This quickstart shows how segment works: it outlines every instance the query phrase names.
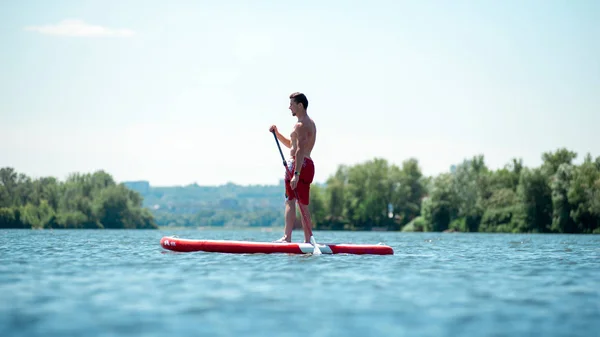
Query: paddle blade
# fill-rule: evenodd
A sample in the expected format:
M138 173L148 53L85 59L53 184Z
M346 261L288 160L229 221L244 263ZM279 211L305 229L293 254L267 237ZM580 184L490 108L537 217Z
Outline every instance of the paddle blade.
M314 246L313 255L321 255L322 253L317 245L316 241L313 236L311 236L310 241L313 246Z

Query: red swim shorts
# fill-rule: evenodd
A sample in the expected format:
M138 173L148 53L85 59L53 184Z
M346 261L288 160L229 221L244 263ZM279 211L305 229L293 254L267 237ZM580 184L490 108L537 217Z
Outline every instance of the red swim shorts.
M313 181L315 170L313 161L309 158L304 158L304 160L298 181L298 183L295 191L301 204L308 205L310 200L310 185ZM295 162L287 161L288 166L286 170L285 181L285 188L286 196L287 200L294 200L296 196L290 185L291 178L295 170Z

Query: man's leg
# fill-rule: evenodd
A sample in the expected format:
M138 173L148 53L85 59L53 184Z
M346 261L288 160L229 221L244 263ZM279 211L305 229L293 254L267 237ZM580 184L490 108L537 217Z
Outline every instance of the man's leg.
M313 234L312 231L312 226L311 215L308 206L299 202L299 206L302 216L302 224L304 232L305 240L306 243L310 243L310 239Z
M288 241L286 242L291 242L292 234L293 229L296 218L296 213L295 200L286 200L285 209L285 222L284 235L283 240Z
M310 243L310 239L313 235L312 230L312 218L308 206L310 202L310 187L314 177L314 164L311 158L305 158L302 171L299 178L299 182L296 189L298 199L298 203L302 216L302 224L305 238L305 242Z
M284 219L285 217L284 236L276 241L274 242L291 242L293 230L296 218L295 193L291 188L289 178L289 171L286 170L285 189L285 198L286 196Z

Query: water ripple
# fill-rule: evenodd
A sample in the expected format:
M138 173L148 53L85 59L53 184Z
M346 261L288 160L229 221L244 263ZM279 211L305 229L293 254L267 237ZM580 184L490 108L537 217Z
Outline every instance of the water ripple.
M238 335L319 336L415 335L424 336L593 336L600 328L600 288L600 241L597 236L565 235L315 232L321 242L384 242L395 248L394 256L299 255L176 253L163 250L158 243L165 231L87 231L80 230L50 231L0 230L0 330L8 336L55 336L74 335L97 336L164 336L168 334L224 336ZM176 232L181 237L223 239L272 240L273 233L258 231L190 231Z

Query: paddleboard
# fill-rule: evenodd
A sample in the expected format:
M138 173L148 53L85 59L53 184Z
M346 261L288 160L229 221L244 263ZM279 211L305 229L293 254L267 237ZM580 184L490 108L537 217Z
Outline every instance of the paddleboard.
M271 254L275 253L294 254L311 254L314 250L314 246L309 243L282 243L266 242L223 240L202 240L186 239L170 236L166 236L161 239L160 243L163 248L168 250L180 252L198 252L196 251L223 253L246 254ZM324 243L316 243L322 254L342 254L393 255L395 251L389 246L381 243L376 244Z

